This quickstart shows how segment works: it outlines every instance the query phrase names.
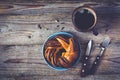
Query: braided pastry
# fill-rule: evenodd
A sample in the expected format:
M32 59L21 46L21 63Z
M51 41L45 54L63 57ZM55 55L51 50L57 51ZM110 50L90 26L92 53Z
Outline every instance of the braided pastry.
M45 49L45 56L46 60L52 64L54 66L59 67L57 66L62 67L68 68L72 66L78 57L78 52L79 52L78 48L78 44L76 44L76 43L73 38L73 37L58 36L56 37L54 38L56 39L52 39L47 42Z

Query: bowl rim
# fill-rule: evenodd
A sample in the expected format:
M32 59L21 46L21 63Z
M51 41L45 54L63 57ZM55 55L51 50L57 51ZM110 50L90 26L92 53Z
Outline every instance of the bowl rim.
M44 41L42 49L42 55L44 58L45 63L51 68L58 71L64 71L70 69L71 67L70 68L56 67L52 66L52 64L50 63L45 59L44 52L45 45L48 40L58 35L66 35L71 37L75 36L74 35L68 32L57 32L52 34ZM75 63L74 63L72 67L78 64L81 58L81 53L82 53L80 41L77 40L77 41L79 45L79 56Z

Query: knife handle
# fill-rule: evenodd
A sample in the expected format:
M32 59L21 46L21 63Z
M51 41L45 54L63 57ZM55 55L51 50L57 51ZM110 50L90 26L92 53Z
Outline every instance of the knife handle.
M83 58L83 60L81 72L81 77L85 77L87 75L88 67L88 58L90 57L85 55Z
M101 56L98 55L93 63L91 68L89 72L89 74L94 74L95 73L100 62Z

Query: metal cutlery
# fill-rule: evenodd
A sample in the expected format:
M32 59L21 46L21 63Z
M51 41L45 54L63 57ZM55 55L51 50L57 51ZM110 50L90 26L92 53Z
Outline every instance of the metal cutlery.
M97 67L99 64L105 50L108 46L110 42L110 38L107 38L101 43L100 48L101 48L100 52L96 57L95 61L93 62L92 66L89 71L89 74L94 74L97 69Z
M85 77L87 74L88 69L87 71L88 67L87 69L88 66L88 61L90 53L92 46L92 41L91 39L88 43L86 53L83 58L83 60L81 72L81 77Z

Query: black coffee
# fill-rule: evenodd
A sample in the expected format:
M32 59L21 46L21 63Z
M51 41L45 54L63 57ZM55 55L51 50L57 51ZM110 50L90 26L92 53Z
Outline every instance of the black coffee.
M77 28L81 30L87 30L93 25L95 20L94 16L89 10L85 9L80 9L82 10L77 11L74 16L75 18L74 19L74 23L75 23Z

